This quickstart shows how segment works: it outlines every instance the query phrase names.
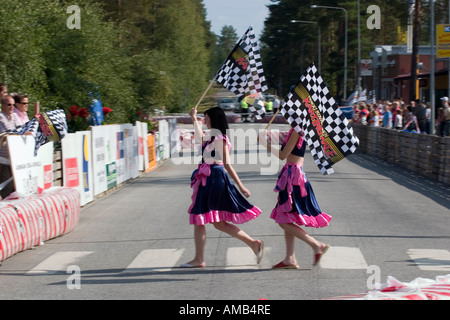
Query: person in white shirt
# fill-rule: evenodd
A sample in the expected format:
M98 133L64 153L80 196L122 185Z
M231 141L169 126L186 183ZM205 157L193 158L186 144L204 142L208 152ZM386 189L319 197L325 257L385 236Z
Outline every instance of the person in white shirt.
M402 121L403 121L402 116L402 112L399 108L397 111L397 112L394 125L394 128L398 130L402 130L403 126Z

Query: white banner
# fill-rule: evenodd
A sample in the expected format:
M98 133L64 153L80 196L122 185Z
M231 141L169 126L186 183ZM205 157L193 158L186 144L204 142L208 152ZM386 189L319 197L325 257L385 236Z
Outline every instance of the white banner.
M53 187L53 142L50 142L40 147L37 156L34 156L35 140L33 136L14 136L12 135L7 137L8 146L15 146L9 148L11 168L12 174L14 178L15 188L18 193L25 195L34 193L38 193L38 188L47 189Z
M159 140L160 155L161 159L166 159L170 158L170 142L169 125L167 121L168 120L163 120L159 121L159 127L158 125L160 135Z
M80 204L82 206L94 200L94 194L93 173L91 149L91 132L84 131L80 132L67 134L62 140L62 157L63 179L63 186L78 190L80 194Z
M92 146L91 131L81 131L76 133L77 135L77 141L78 157L79 161L78 163L80 175L80 184L79 189L81 197L81 202L85 204L90 202L94 200L94 183L93 185L94 178L92 162Z
M97 195L103 192L107 191L106 159L106 140L107 130L105 126L94 126L91 128L92 140L92 165L93 167L94 195Z

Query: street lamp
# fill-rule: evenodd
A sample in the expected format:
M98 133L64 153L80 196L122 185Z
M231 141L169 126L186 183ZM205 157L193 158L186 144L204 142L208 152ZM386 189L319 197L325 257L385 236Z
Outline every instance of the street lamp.
M320 73L321 67L321 34L320 27L318 23L318 22L311 21L295 20L290 20L291 23L298 23L313 24L317 24L318 28L318 70Z
M341 7L322 6L316 5L311 5L311 8L321 8L330 9L343 10L345 14L345 43L344 64L344 99L348 98L347 97L347 62L348 42L348 13L346 9Z

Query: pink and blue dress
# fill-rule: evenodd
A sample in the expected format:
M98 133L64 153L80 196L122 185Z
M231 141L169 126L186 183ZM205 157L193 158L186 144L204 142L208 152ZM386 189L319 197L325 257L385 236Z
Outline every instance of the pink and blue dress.
M271 218L280 224L293 223L309 227L321 228L329 225L329 221L333 218L321 210L317 201L311 185L303 170L303 165L287 162L279 173L277 182L274 191L278 193L278 200L276 205L271 214ZM306 142L300 135L299 140L291 153L300 157L304 157L306 146ZM291 129L282 147L284 147L289 139L293 129Z
M240 193L228 176L224 168L223 164L218 164L211 161L205 161L205 156L197 168L193 173L191 179L191 187L193 190L192 203L188 210L190 218L190 224L199 225L224 221L236 224L241 224L254 219L260 215L262 211L257 207L248 202L244 196ZM214 142L208 141L202 145L202 154L205 155L205 151L213 157L215 156L214 143L219 140L223 140L227 144L229 151L231 148L231 143L226 135L220 135L215 137Z

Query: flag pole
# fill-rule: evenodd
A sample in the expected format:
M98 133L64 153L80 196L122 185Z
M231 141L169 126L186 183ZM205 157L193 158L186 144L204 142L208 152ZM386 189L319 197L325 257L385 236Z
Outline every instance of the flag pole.
M200 104L207 93L212 86L215 80L216 79L212 79L209 84L207 88L204 92L196 105L194 109L197 109Z
M267 125L264 131L268 131L267 130L277 116L280 111L280 108L278 108L277 112L276 112L270 121Z

